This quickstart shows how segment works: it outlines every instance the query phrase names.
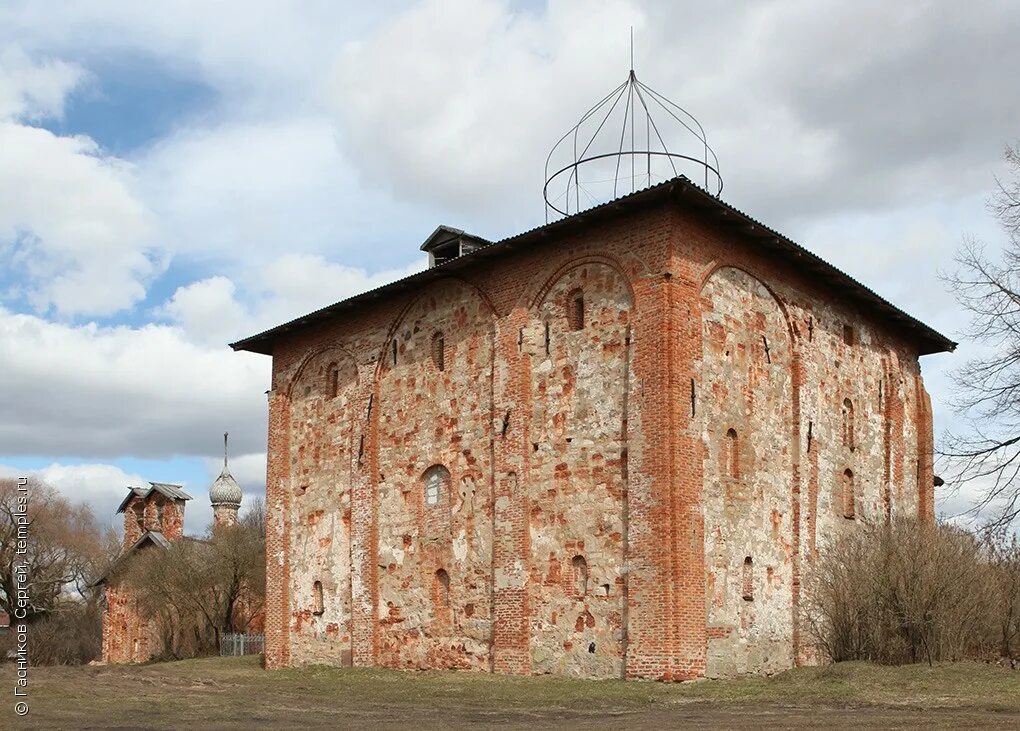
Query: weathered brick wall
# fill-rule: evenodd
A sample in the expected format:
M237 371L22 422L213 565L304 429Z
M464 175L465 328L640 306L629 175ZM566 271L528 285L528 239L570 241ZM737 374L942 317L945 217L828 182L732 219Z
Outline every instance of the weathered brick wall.
M105 602L102 619L102 661L110 663L123 663L146 662L162 650L157 627L140 612L136 598L128 587L117 584L115 578L113 583L108 583L104 586ZM171 542L183 536L184 500L172 500L159 493L152 493L145 499L134 497L124 508L124 533L122 550L132 547L146 530L160 532ZM152 550L147 547L141 550Z
M738 231L693 212L662 204L475 263L469 270L281 338L274 348L267 484L267 667L316 662L672 679L776 670L814 659L797 624L800 590L819 548L867 522L932 511L930 408L920 380L916 351L891 329L743 239ZM853 517L847 517L844 485L847 469L853 474ZM845 399L852 403L853 444L845 439ZM571 323L577 295L584 299L584 328ZM729 466L727 431L736 432L736 471ZM331 363L343 374L334 390ZM436 350L442 332L442 371Z
M527 486L530 554L529 603L531 610L531 657L533 672L620 678L624 668L624 545L626 512L624 506L627 424L624 417L630 385L630 313L632 298L625 275L605 263L586 262L559 274L532 313L531 321L521 337L530 362L532 406L530 430L531 452Z
M378 662L391 667L488 669L491 639L492 511L492 382L494 326L493 309L475 289L455 280L434 285L403 314L392 333L389 347L380 366L378 417L378 600L380 627Z
M293 632L291 639L294 654L312 662L341 662L349 665L353 628L352 619L350 483L356 446L352 444L354 429L360 410L357 367L350 355L338 349L326 349L308 359L290 388L291 419L290 460L293 467L292 500L287 522L293 561L289 579Z
M766 287L742 270L723 266L711 275L702 289L703 359L694 408L706 452L703 494L708 647L706 674L713 677L759 671L774 672L788 667L792 656L793 544L792 475L792 341L781 308Z
M136 598L131 591L124 587L107 585L105 589L105 605L102 620L102 661L109 663L133 663L146 662L161 649L157 628L140 613Z

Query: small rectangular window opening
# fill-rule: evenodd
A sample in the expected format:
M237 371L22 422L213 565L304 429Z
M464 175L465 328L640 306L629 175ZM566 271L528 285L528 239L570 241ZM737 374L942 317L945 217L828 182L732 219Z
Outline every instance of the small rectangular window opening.
M853 327L848 324L844 324L843 329L843 336L845 344L852 347L855 343L855 332Z
M445 339L442 332L438 332L433 336L432 345L432 358L436 368L440 371L445 371Z
M746 601L753 601L754 597L753 592L753 559L749 556L744 558L742 577L742 598Z
M580 289L570 292L567 312L570 329L576 331L583 329L585 325L585 306L583 293Z

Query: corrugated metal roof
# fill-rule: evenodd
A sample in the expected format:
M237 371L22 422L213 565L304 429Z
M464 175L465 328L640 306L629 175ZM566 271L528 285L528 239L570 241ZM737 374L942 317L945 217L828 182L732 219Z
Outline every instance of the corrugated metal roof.
M581 212L492 243L444 263L341 301L231 344L232 349L271 355L273 342L281 335L301 329L315 322L352 308L433 280L472 265L482 259L507 252L517 247L548 240L553 233L587 225L604 218L618 215L635 205L665 198L674 198L678 203L682 201L740 224L742 234L752 238L799 267L811 271L828 285L843 290L844 294L875 311L882 318L911 333L916 340L921 355L954 350L956 343L895 306L858 281L791 240L698 186L684 175L628 194Z

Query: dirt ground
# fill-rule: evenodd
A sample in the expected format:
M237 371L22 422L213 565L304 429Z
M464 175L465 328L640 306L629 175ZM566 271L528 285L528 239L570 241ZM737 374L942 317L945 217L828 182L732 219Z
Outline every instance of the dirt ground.
M29 714L19 719L13 712L14 668L8 665L0 669L0 681L8 691L0 716L0 728L121 729L247 729L261 728L440 729L474 728L529 729L812 728L1020 728L1020 672L985 665L969 664L891 668L855 663L794 670L772 678L668 684L631 681L588 681L548 677L526 678L443 672L408 673L374 669L337 669L320 667L264 672L255 658L211 658L131 667L70 667L30 669Z

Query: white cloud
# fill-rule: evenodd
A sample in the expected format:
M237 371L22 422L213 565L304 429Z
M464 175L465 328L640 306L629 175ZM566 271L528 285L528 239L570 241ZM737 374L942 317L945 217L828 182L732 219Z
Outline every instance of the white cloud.
M157 313L181 325L190 337L204 343L223 345L234 338L249 319L242 306L235 298L235 285L228 277L214 276L178 288L166 304L157 309Z
M53 309L66 316L80 313L107 314L129 306L144 297L146 281L154 269L146 248L152 225L144 205L133 192L133 170L126 162L107 155L87 136L60 136L24 121L61 116L67 96L85 76L80 66L57 60L33 61L17 47L0 52L0 264L20 276L22 283L7 295L26 297L39 312Z
M266 407L263 393L269 385L269 359L249 354L235 354L223 345L215 348L193 343L179 327L151 324L138 328L64 325L25 314L14 314L0 308L0 372L4 373L0 394L11 417L0 424L0 441L8 454L50 454L98 457L126 456L168 458L177 455L205 455L224 429L234 433L240 452L260 450L265 441Z
M56 59L34 62L18 47L12 46L0 52L0 119L54 117L62 116L67 94L83 80L86 74L80 66Z
M251 294L246 305L238 300L236 283L223 276L215 276L180 287L156 313L179 325L188 338L212 346L236 340L363 292L410 275L425 268L427 259L419 258L406 267L370 273L360 268L336 264L314 254L289 254L270 262L259 271L247 289Z
M127 492L126 487L146 485L146 480L140 475L126 472L117 466L106 464L65 464L56 462L36 470L30 471L30 475L55 488L73 503L83 503L90 506L101 524L119 526L120 522L114 514ZM0 475L11 476L27 476L26 471L0 464Z
M495 239L541 221L541 169L550 146L588 106L625 77L629 26L635 26L637 73L702 119L721 158L728 199L844 266L860 279L935 325L956 324L950 301L933 275L962 233L973 232L985 215L976 204L991 185L1001 145L1015 137L1020 98L1007 93L1020 60L1015 34L1020 8L979 0L970 4L965 24L953 10L928 3L770 1L711 9L692 2L550 0L527 11L506 0L433 0L351 7L335 3L167 3L157 12L138 2L37 3L13 1L0 9L0 124L0 258L9 309L29 302L37 316L0 311L0 393L23 426L0 426L0 440L10 454L44 451L87 456L207 454L219 431L230 428L242 453L263 449L268 359L229 353L224 343L407 274L421 266L414 247L440 221ZM99 57L155 59L179 76L212 88L216 99L128 160L116 159L87 137L62 136L29 124L60 115ZM168 301L133 314L171 323L133 327L75 326L73 317L103 316L137 307L172 260L195 281L174 280ZM944 390L943 360L928 360L928 383Z
M94 142L84 137L61 137L41 128L0 121L0 259L27 278L24 293L40 312L52 307L62 314L109 314L131 305L144 297L145 283L155 270L146 248L152 224L145 207L132 191L132 168L122 161L103 155Z

